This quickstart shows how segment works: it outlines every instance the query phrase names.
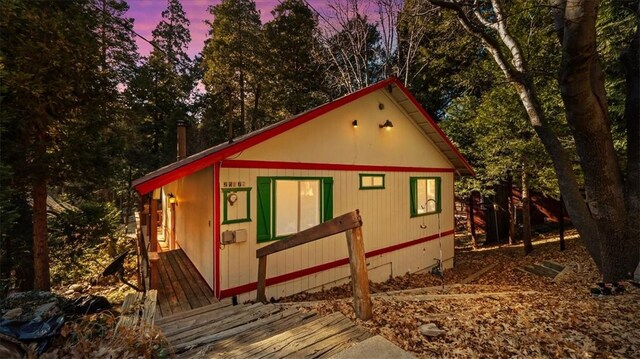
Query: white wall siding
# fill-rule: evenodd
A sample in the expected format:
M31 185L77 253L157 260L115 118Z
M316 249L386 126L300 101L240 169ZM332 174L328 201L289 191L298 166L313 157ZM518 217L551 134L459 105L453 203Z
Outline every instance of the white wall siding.
M453 166L431 141L384 90L379 90L318 117L302 125L296 127L232 156L232 158L242 160L255 160L347 164L453 168ZM391 120L394 126L390 131L378 127L387 120ZM352 120L358 120L358 129L352 126ZM379 110L379 104L384 104L384 110Z
M176 214L176 242L184 251L210 287L213 287L214 279L214 267L213 227L214 223L213 214L213 169L210 167L175 181L163 187L165 194L173 193L177 197Z
M359 174L367 171L340 171L285 169L255 169L221 168L220 183L244 181L246 186L251 187L251 222L223 225L220 231L242 229L248 230L247 242L231 244L223 247L220 252L221 268L221 290L229 289L257 281L257 268L256 249L274 242L257 243L256 237L257 205L256 177L330 177L334 178L333 197L333 212L335 217L359 208L363 221L363 231L365 251L369 252L433 235L438 234L438 215L434 214L410 219L410 177L415 176L441 177L441 231L445 232L453 229L453 174L449 172L375 172L385 174L385 189L373 190L359 190ZM268 256L267 278L274 277L347 258L348 254L345 235L340 234ZM370 269L370 278L375 281L387 280L391 274L395 276L418 271L435 264L434 258L439 257L438 240L436 239L406 248L368 258L367 262ZM283 283L267 287L267 297L279 297L314 288L318 290L324 285L330 286L348 281L349 265L344 265ZM453 234L442 238L443 259L453 258ZM256 292L241 295L241 299L250 299ZM419 228L422 223L427 225L426 229ZM449 260L446 265L451 266L453 261ZM225 201L222 197L221 212Z

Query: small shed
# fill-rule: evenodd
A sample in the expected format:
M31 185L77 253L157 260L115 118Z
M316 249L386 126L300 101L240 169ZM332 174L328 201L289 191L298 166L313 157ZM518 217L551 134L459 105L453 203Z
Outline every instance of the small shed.
M389 78L301 114L190 156L148 174L134 181L133 186L139 193L161 201L163 221L161 229L171 248L181 248L218 299L238 295L240 300L254 298L258 269L256 249L344 213L359 209L364 223L363 232L369 277L373 281L384 281L390 277L432 268L440 254L438 237L441 237L442 257L445 268L453 266L454 246L454 180L456 176L474 175L471 167L433 120L397 78ZM350 276L347 248L341 234L269 256L267 272L267 297L280 297L307 290L318 290L347 282Z

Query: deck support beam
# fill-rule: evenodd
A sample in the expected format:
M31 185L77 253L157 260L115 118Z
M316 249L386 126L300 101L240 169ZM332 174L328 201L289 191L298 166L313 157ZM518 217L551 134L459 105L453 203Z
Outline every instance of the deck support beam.
M368 320L372 318L372 305L369 288L368 275L364 248L364 244L361 227L357 227L353 229L346 231L347 242L349 253L349 257L352 289L354 301L354 308L357 319Z
M258 271L257 294L256 301L266 303L266 273L267 255L260 257L259 256Z
M150 237L149 252L156 252L158 249L158 232L157 228L158 220L158 215L157 211L158 205L158 201L151 196L150 201L151 201L150 206L150 223L148 224L150 227Z

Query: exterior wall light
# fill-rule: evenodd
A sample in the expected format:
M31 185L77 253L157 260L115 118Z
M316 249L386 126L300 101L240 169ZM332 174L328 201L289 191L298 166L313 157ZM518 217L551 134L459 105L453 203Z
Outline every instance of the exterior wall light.
M177 199L173 193L170 193L168 196L168 200L170 204L175 204L177 203Z
M384 129L389 130L393 127L393 123L389 120L387 119L384 124L380 124L379 127Z
M357 120L353 120L352 123L353 127L356 128L358 127L358 122Z

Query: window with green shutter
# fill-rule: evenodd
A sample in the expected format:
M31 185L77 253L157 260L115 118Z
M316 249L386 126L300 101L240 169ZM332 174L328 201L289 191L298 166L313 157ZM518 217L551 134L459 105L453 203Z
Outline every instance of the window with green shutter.
M312 227L333 218L333 178L327 177L258 177L257 182L258 203L257 208L257 241L262 242L283 238Z
M411 217L421 216L441 212L441 178L437 177L410 177L410 213Z

